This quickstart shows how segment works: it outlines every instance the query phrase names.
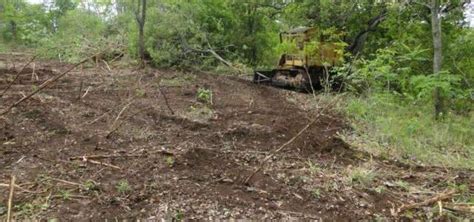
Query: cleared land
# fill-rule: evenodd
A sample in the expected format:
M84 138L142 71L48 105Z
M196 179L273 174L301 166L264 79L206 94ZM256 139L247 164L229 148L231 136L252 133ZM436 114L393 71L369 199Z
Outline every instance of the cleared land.
M227 219L232 218L265 219L374 219L427 218L441 214L467 218L472 217L472 206L464 205L473 199L473 170L414 166L372 156L365 152L353 149L338 137L338 132L349 129L343 117L334 113L328 103L317 103L318 108L304 109L313 96L253 84L245 79L202 73L191 73L152 69L142 70L100 64L92 67L80 67L16 107L0 118L0 215L5 219L11 174L17 176L12 210L15 218L57 218L67 220L112 219ZM0 99L0 111L37 88L41 83L67 69L72 65L51 61L35 61L20 73L19 77ZM0 91L6 88L29 58L25 56L0 55ZM316 122L280 152L276 153L248 183L243 183L271 152L290 140L314 118ZM212 95L210 101L197 100L198 89L210 89Z

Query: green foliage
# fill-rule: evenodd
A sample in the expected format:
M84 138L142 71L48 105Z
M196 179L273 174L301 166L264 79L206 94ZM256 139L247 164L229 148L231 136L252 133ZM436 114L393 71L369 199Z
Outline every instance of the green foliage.
M171 156L167 156L169 157L166 157L165 161L166 163L170 168L174 166L175 162L174 158Z
M70 200L71 198L71 191L67 190L60 190L59 193L60 193L60 197L64 200Z
M209 89L203 88L199 88L197 92L197 100L206 104L212 104L212 91Z
M118 193L119 192L121 194L126 194L131 191L131 188L127 180L121 180L117 183L116 188Z
M60 59L66 61L78 61L80 59L98 52L103 47L106 40L103 38L105 29L105 25L101 18L87 11L74 10L67 13L59 19L58 24L57 32L51 34L46 38L42 39L37 53L43 57Z
M213 50L226 60L253 65L269 64L274 62L273 46L277 44L278 32L274 22L265 16L268 12L252 1L237 2L217 0L211 0L199 1L193 0L191 1L163 1L162 9L154 8L149 8L148 13L149 17L146 29L149 30L146 39L147 49L154 61L155 65L162 66L180 66L184 67L197 66L205 68L216 67L219 63L208 50Z

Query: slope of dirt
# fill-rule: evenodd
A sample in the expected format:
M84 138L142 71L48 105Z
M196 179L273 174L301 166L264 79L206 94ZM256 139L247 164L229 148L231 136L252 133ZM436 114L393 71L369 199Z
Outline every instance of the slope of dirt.
M337 137L337 133L348 129L340 116L332 114L330 108L320 116L321 109L305 110L297 103L287 101L289 95L311 100L311 96L255 85L243 79L200 73L190 73L150 69L145 71L112 67L110 71L107 67L84 67L77 69L0 118L0 184L0 216L5 214L10 176L15 175L19 186L15 191L13 212L16 218L56 218L65 220L144 219L332 219L348 220L409 217L430 218L434 211L430 208L410 210L410 214L395 212L404 204L421 201L454 186L462 197L472 197L472 171L407 166L392 161L373 158L368 154L354 150ZM18 79L0 99L2 110L36 88L40 84L71 65L51 61L41 61L24 70ZM0 56L0 93L13 80L18 69L28 59ZM318 114L318 121L286 148L271 159L268 164L245 185L243 181L257 168L270 151L290 140ZM199 88L211 89L213 101L201 102L196 97Z

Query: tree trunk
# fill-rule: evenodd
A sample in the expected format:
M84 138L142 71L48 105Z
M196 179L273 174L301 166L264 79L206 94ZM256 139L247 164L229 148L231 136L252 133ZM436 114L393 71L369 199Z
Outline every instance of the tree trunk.
M433 49L433 74L439 77L442 66L442 39L440 9L440 0L431 0L431 23L432 27ZM439 118L441 116L443 109L440 87L436 87L434 91L434 98L435 118Z
M146 18L146 7L147 1L145 0L137 0L137 12L136 14L139 31L138 44L138 51L140 59L141 64L142 68L145 64L145 52L144 33L144 29Z
M12 20L13 21L10 21L12 36L13 40L16 41L17 41L17 26L16 22Z

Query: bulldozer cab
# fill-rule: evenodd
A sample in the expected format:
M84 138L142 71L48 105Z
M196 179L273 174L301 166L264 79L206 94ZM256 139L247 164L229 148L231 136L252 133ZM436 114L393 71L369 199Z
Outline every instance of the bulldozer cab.
M280 42L283 43L287 42L295 45L298 50L295 52L286 53L281 56L279 63L279 68L302 67L313 67L334 66L341 62L342 55L342 51L341 47L334 43L324 41L326 39L323 35L317 28L311 27L301 27L280 33ZM304 49L312 42L317 42L318 47L311 49Z
M287 42L293 42L297 44L298 49L303 50L304 48L305 43L311 41L315 36L317 32L316 28L301 27L289 31L280 33L280 43Z

